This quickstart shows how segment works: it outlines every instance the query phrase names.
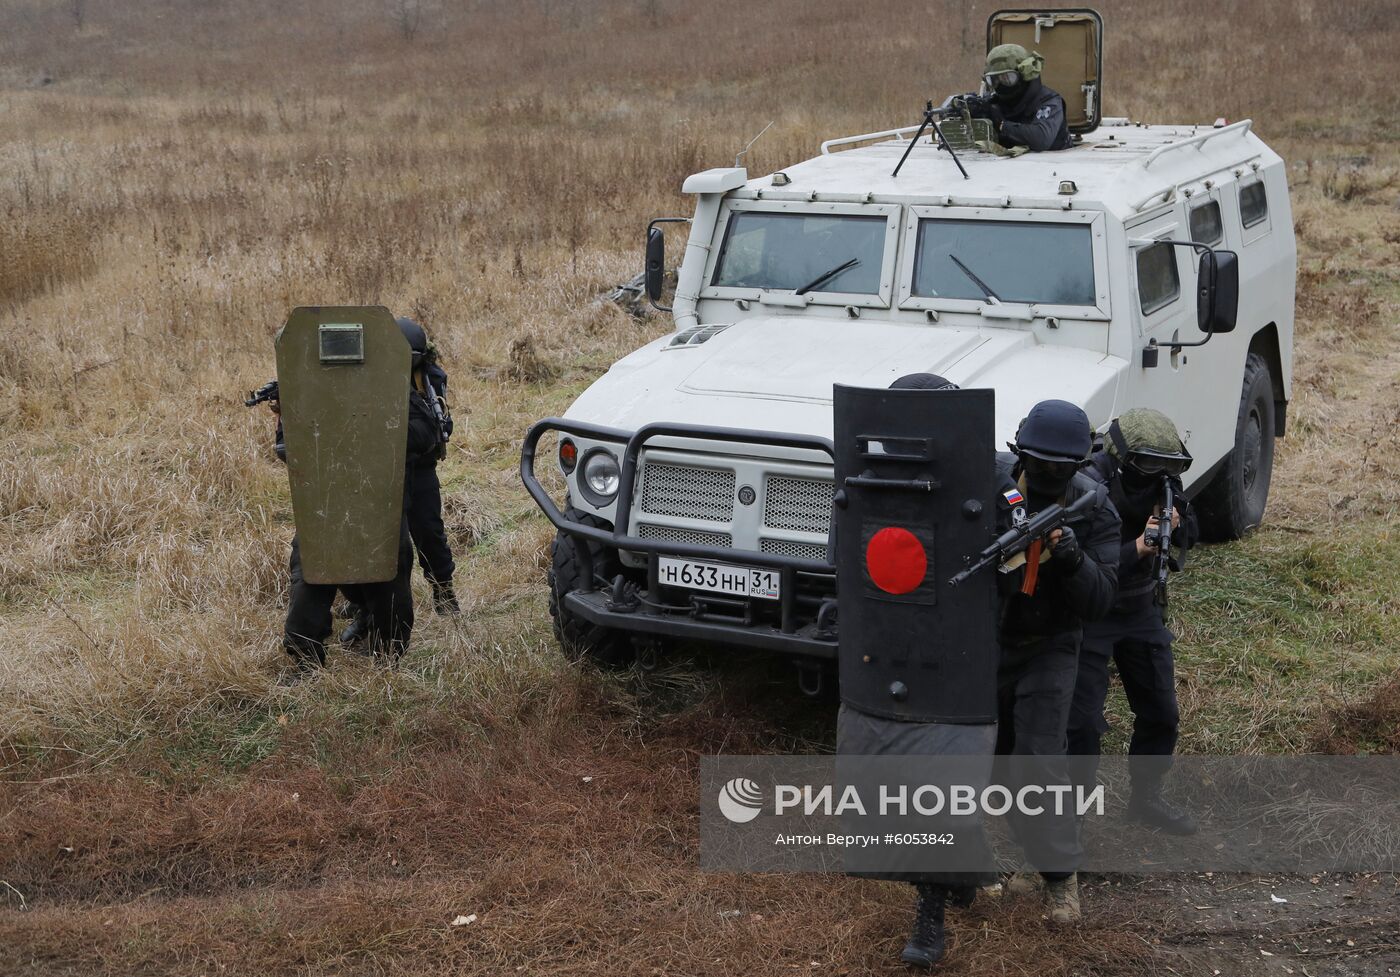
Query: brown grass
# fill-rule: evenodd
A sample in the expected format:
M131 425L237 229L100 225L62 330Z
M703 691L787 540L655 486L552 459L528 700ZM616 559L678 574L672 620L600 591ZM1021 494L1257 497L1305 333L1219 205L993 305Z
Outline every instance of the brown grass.
M815 877L736 877L697 874L697 759L703 751L762 748L753 728L710 700L616 740L616 720L597 714L596 690L576 685L571 696L550 704L564 718L547 733L515 716L476 732L445 723L438 746L351 790L321 767L287 759L316 736L309 724L297 722L280 756L261 765L250 783L193 785L173 792L165 782L118 776L14 789L0 847L23 853L6 865L7 878L33 907L0 915L1 964L124 972L194 973L206 968L238 973L352 973L407 969L429 974L565 973L720 974L818 968L851 973L881 972L900 946L910 907L907 886ZM1051 933L1033 905L982 905L954 919L952 973L1029 973L1026 954L1034 954L1036 973L1150 973L1141 922L1108 905L1092 925L1069 933ZM363 745L334 743L342 754L364 753ZM449 921L469 913L478 920L454 929Z
M14 0L0 9L0 752L8 782L0 806L0 970L42 973L602 973L871 972L885 969L906 918L904 889L839 880L706 877L695 872L694 758L705 751L815 749L828 741L830 714L729 674L720 687L692 670L600 688L564 669L549 639L541 587L549 533L514 477L518 438L532 420L558 412L616 358L669 326L594 304L594 297L635 274L645 220L688 209L677 188L687 173L728 160L772 119L747 161L755 172L811 155L822 138L914 121L922 101L975 78L984 5L798 2L631 0L427 3L415 40L405 41L387 3L170 0L92 5L80 30L63 3ZM1393 3L1319 0L1282 5L1125 1L1108 5L1107 112L1156 121L1247 117L1290 162L1301 265L1295 395L1266 531L1207 560L1183 602L1183 700L1190 746L1217 751L1305 747L1329 702L1362 702L1394 668L1385 601L1357 583L1379 572L1399 503L1397 129L1388 65L1400 35ZM404 668L388 676L337 659L331 675L298 690L274 686L291 524L284 474L269 452L270 419L237 399L272 373L271 336L294 304L378 302L426 321L452 374L459 435L443 468L446 522L461 559L462 621L423 618ZM1147 964L1130 910L1105 904L1084 931L1048 939L1034 912L981 909L957 926L951 973L1139 973ZM1294 588L1267 601L1238 580L1253 568ZM480 914L469 928L445 926L459 912Z

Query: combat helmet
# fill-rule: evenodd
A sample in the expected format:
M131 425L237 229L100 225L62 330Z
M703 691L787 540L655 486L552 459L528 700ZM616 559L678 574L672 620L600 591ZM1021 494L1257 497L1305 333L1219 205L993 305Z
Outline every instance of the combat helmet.
M890 384L890 389L955 390L959 389L958 385L940 375L924 372L904 375L898 378Z
M426 333L422 326L413 319L408 317L397 317L396 322L409 344L412 351L412 365L415 369L421 364L428 351L428 341Z
M1015 89L1040 77L1044 64L1044 58L1037 52L1028 52L1022 45L1009 43L995 46L987 54L983 77L989 88L998 91Z
M1018 428L1013 449L1017 455L1034 457L1044 461L1081 463L1088 457L1092 446L1092 435L1087 416L1078 406L1064 400L1044 400L1033 406Z
M1164 474L1178 475L1188 469L1192 460L1173 422L1162 412L1149 408L1133 408L1124 412L1110 424L1106 446L1107 451L1122 464L1148 475Z

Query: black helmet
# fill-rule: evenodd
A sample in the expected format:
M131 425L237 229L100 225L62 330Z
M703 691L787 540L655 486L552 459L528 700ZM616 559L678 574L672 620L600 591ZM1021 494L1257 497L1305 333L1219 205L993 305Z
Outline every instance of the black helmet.
M1080 463L1088 457L1092 446L1092 432L1087 416L1081 408L1064 400L1045 400L1033 406L1018 428L1014 448L1018 455L1027 455L1046 461Z
M428 342L426 333L422 326L412 319L407 317L398 317L396 322L409 344L413 353L412 363L416 367L428 350Z
M914 389L937 390L947 389L954 390L959 389L956 384L939 375L928 373L916 373L901 376L890 384L890 389Z

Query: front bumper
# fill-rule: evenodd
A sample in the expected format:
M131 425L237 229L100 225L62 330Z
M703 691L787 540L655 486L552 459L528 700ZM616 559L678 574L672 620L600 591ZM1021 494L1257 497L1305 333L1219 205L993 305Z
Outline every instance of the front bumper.
M788 634L777 627L663 614L641 609L628 611L611 609L611 599L606 592L594 590L589 592L575 591L564 596L564 604L570 612L596 625L643 635L726 644L777 653L831 660L836 659L837 647L835 634L812 623L801 625Z
M633 432L551 417L532 425L522 444L520 475L527 490L556 528L580 542L576 549L584 564L580 577L586 584L563 596L566 609L595 624L641 634L710 642L827 659L835 658L834 597L835 566L827 559L809 559L775 552L739 551L680 541L637 537L627 533L639 463L644 446L654 438L680 438L817 450L832 458L834 450L830 440L814 436L678 424L651 424ZM615 530L573 521L560 510L533 472L539 441L549 431L620 445L620 484L615 508ZM686 604L668 603L655 577L656 558L660 554L731 565L738 564L778 570L782 579L782 596L774 613L770 603L689 592ZM647 555L648 587L632 594L603 592L596 589L587 540L621 551Z

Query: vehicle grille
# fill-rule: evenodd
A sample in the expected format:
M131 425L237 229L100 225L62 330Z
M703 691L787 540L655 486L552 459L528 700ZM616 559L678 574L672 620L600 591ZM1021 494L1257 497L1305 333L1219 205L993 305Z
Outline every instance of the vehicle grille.
M766 480L764 524L771 528L824 534L828 534L833 494L832 481L771 474Z
M643 465L640 510L645 513L717 522L729 522L733 512L736 475L733 470L686 466L656 462L648 462Z
M821 561L825 561L827 557L827 547L825 543L815 543L765 538L761 540L760 548L763 553L783 555L791 557Z
M705 531L643 523L638 523L637 534L642 539L660 540L721 548L732 548L733 542L730 534Z

